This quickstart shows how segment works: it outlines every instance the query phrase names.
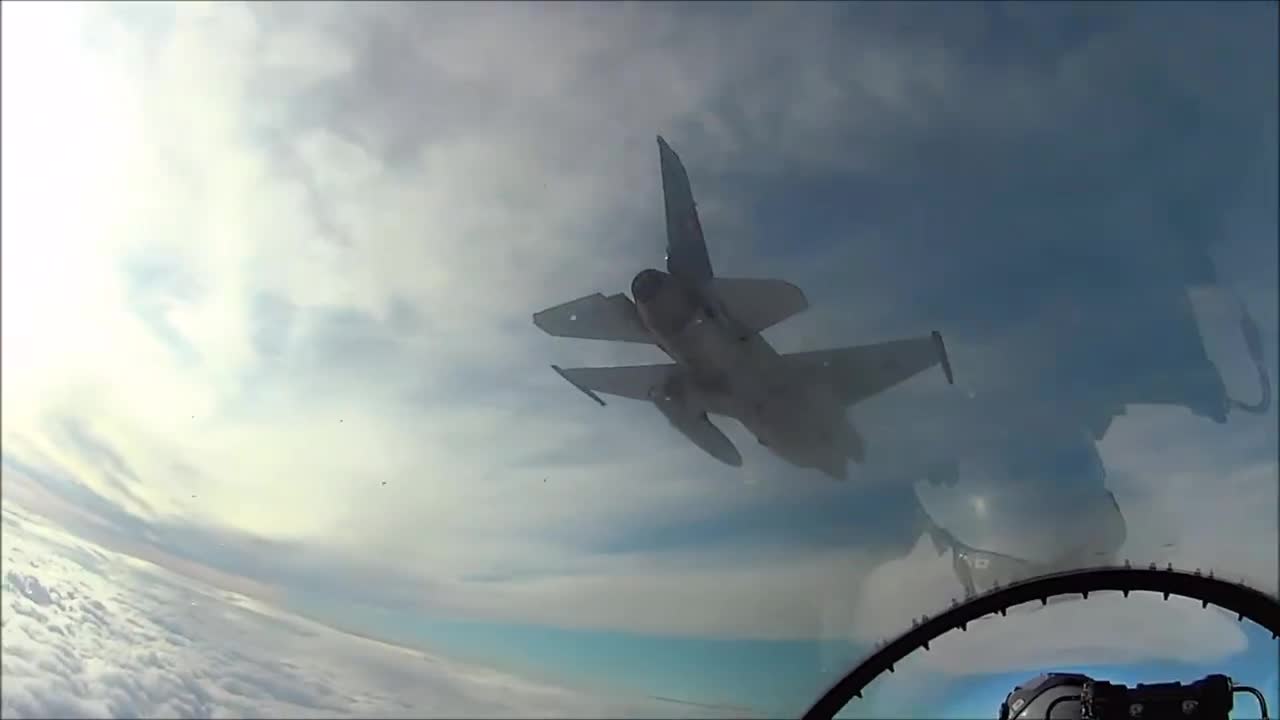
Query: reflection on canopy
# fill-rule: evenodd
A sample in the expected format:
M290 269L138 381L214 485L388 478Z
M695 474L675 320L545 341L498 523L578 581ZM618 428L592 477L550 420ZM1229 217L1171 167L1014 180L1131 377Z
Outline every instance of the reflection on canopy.
M1223 425L1232 411L1259 414L1269 410L1270 386L1255 322L1241 304L1238 343L1258 370L1261 401L1244 402L1229 396L1219 370L1210 360L1192 306L1191 293L1204 298L1206 287L1190 285L1213 275L1205 245L1203 258L1189 272L1159 277L1147 271L1124 275L1116 248L1089 270L1055 275L1058 299L1026 304L1021 314L1007 316L1003 328L984 327L991 335L1013 327L1029 328L981 359L1010 371L969 383L969 393L940 391L932 397L918 395L893 407L888 400L877 405L872 427L880 428L868 476L916 483L924 527L940 550L951 549L963 584L971 593L975 582L1020 579L1035 573L1110 562L1127 537L1123 513L1106 485L1107 471L1097 445L1128 406L1151 405L1180 408ZM1014 275L1047 275L1061 259L1046 254L1044 266L1016 267ZM974 297L976 290L960 286L938 292L954 298ZM966 303L954 300L945 305L951 314ZM1075 250L1104 257L1101 247ZM1100 276L1111 279L1107 290L1097 287ZM1003 551L982 548L996 541ZM1139 266L1142 258L1132 257L1129 264Z
M1121 547L1146 551L1133 562L1163 561L1176 550L1177 527L1168 526L1163 537L1135 537L1108 483L1109 473L1099 449L1118 419L1135 405L1184 410L1222 426L1238 414L1262 415L1270 412L1271 390L1258 324L1231 289L1218 285L1211 255L1214 237L1188 233L1156 243L1083 232L1064 239L1048 231L1043 238L1027 238L1025 250L984 268L962 261L963 270L934 276L912 303L924 323L944 315L953 325L938 323L951 337L986 339L984 353L955 361L957 378L968 390L923 392L876 403L862 421L875 431L868 467L856 480L878 486L875 480L914 485L920 526L938 554L949 553L954 575L966 596L1047 573L1122 563ZM1214 335L1229 346L1225 353L1247 358L1257 372L1256 400L1232 396L1206 342ZM1243 538L1236 558L1211 558L1235 574L1276 593L1276 574L1265 569L1267 552ZM901 553L913 546L911 537L899 537ZM1205 328L1199 319L1208 313L1218 326ZM943 608L947 598L936 598L932 607ZM1209 475L1201 481L1210 485L1220 479Z

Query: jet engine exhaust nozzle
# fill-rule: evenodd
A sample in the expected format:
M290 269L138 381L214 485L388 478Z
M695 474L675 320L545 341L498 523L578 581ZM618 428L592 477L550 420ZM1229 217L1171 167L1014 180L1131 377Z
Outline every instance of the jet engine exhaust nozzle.
M654 269L646 269L637 274L632 281L631 289L634 302L642 304L652 302L657 296L667 281L666 274Z

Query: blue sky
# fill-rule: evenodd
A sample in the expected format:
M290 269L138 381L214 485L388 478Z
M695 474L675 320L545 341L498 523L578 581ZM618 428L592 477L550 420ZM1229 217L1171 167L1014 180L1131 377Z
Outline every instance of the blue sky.
M1276 10L1272 4L1060 4L478 4L6 6L4 27L3 500L50 528L86 543L341 629L591 695L616 691L795 713L866 648L963 592L933 527L968 545L1050 567L1069 549L1093 542L1088 556L1213 568L1277 590L1276 415L1223 411L1228 398L1255 399L1259 384L1239 326L1242 305L1262 329L1263 368L1277 376ZM657 349L547 338L529 323L531 312L595 291L623 292L636 271L661 262L663 222L655 134L666 137L687 165L718 274L789 279L805 290L812 308L767 333L782 352L873 342L940 329L948 341L957 386L930 371L850 410L868 442L869 461L841 485L782 463L733 422L720 423L746 459L740 470L711 462L642 403L589 404L546 367L659 361ZM932 714L953 700L959 713L1064 658L1143 676L1254 667L1274 684L1276 646L1211 613L1134 601L1069 603L950 641L886 684L871 712ZM924 479L939 468L954 470L955 484ZM1149 617L1186 630L1173 638Z

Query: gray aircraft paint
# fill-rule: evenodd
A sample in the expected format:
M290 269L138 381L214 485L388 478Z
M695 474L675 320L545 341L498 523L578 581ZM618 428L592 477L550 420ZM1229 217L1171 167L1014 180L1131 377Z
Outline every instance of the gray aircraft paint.
M670 423L701 449L727 465L741 466L742 455L707 414L737 419L770 451L798 467L814 468L837 480L847 477L847 461L865 459L864 441L844 412L847 407L940 363L950 383L952 375L940 334L863 346L780 355L759 332L807 308L802 290L782 280L718 278L713 273L686 170L674 150L659 136L658 141L667 228L667 272L645 268L631 281L631 296L592 294L533 314L534 324L553 336L654 343L670 357L674 364L605 368L552 369L603 406L597 392L652 402Z

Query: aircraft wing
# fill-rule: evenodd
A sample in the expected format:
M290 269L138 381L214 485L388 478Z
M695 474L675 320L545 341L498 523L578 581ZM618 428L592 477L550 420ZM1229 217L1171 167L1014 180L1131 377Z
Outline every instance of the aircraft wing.
M600 293L596 293L552 307L534 314L533 321L536 326L552 336L654 344L655 339L642 322L633 303L627 296L620 293L607 297Z
M796 353L784 356L794 370L824 381L830 385L846 405L852 405L896 385L937 364L941 364L949 383L953 382L951 368L941 336L936 330L928 336L853 347Z
M678 367L673 364L655 364L653 365L580 368L564 369L554 365L552 367L559 375L601 405L605 403L596 392L640 400L648 400L650 389L665 382Z

